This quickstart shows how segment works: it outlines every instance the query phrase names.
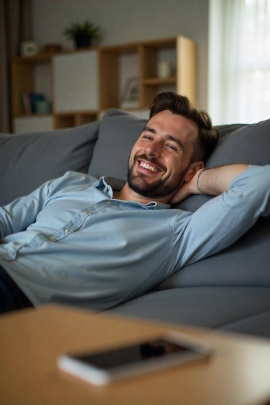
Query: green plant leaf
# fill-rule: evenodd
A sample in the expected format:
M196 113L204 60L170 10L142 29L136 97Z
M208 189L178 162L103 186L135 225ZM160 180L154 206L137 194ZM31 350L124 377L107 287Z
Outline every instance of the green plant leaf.
M80 23L72 23L68 28L64 30L63 35L69 39L75 40L77 38L82 35L88 36L91 39L96 39L100 38L100 28L96 26L88 20L84 21L86 22Z

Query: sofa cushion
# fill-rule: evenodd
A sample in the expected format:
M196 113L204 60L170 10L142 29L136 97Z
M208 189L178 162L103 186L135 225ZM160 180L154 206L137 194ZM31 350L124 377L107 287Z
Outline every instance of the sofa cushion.
M270 309L263 311L259 312L250 316L243 317L239 319L231 319L233 320L220 328L223 330L240 333L247 335L255 335L259 337L268 338L269 340L270 334ZM258 293L255 297L247 297L248 300L251 300L253 298L253 303L258 299L258 295L261 296L262 291L258 291ZM251 289L254 290L256 293L256 289Z
M124 180L127 180L128 159L133 146L140 135L147 121L146 119L136 117L120 110L113 109L105 113L100 123L100 129L98 138L88 172L93 176L97 178L104 175L108 175L120 178Z
M261 287L224 287L214 286L216 287L178 288L146 294L109 310L109 314L128 316L178 324L185 324L210 328L220 328L269 338L270 334L270 289Z
M236 242L231 246L217 254L196 263L190 265L182 269L164 281L156 287L156 290L163 290L172 289L180 287L187 288L187 287L218 286L231 287L229 286L250 287L254 286L270 288L270 273L269 264L270 256L269 252L270 240L270 216L264 218L260 218L254 226Z
M227 164L242 163L261 165L270 164L270 119L255 124L247 125L240 124L236 125L227 125L219 127L220 131L220 135L218 145L206 163L206 168L210 168ZM214 197L206 196L191 196L179 204L174 207L194 212L198 208L207 201Z
M220 140L216 148L213 153L209 158L206 165L208 168L222 165L238 163L245 163L257 165L264 165L270 162L270 119L258 123L244 126L237 129L220 137Z
M1 152L0 167L0 181L1 187L5 192L0 194L0 205L2 206L10 202L20 196L28 194L47 180L59 177L69 170L87 172L93 150L98 133L99 123L95 122L75 128L38 133L24 134L20 135L6 134L0 134L0 148Z

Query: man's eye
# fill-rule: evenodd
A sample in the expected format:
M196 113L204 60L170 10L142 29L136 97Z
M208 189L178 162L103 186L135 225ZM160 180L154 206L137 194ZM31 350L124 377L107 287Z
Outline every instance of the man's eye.
M149 135L144 135L143 138L147 140L151 140L153 138Z
M167 147L172 150L175 151L177 151L177 147L173 146L175 145L168 144Z

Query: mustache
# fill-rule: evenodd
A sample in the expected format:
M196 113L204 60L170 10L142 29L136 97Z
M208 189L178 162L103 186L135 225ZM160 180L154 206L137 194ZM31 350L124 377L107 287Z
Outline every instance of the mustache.
M139 160L146 160L153 163L156 167L162 171L166 171L167 169L167 168L159 163L156 159L156 158L150 156L150 157L145 155L141 155L137 156L138 155L134 156L134 163L138 161Z

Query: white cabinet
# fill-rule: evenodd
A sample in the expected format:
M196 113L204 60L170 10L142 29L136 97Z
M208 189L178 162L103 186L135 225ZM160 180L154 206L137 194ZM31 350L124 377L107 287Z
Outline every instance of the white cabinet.
M89 51L55 56L53 60L54 84L54 114L63 113L90 110L98 110L99 106L98 69L98 56L97 51Z
M51 115L45 115L44 117L40 115L41 116L34 116L16 117L14 120L14 131L16 134L31 133L35 132L52 131L54 128L54 123L53 116Z

